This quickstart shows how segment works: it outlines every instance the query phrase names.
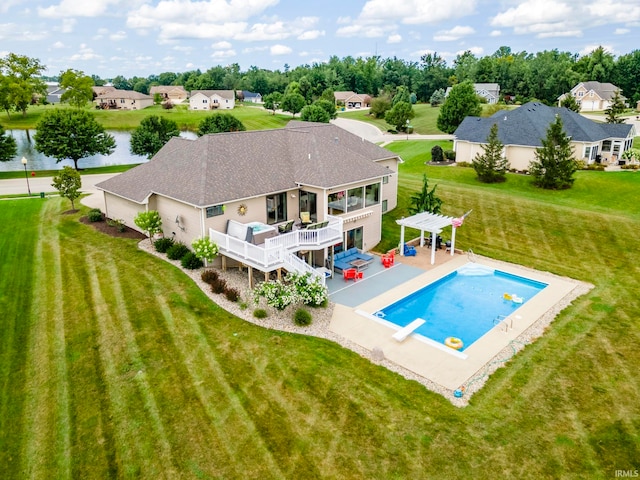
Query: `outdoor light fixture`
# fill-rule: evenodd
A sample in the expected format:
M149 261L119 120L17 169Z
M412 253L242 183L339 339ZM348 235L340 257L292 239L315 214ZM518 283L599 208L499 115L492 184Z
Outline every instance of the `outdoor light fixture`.
M22 165L23 164L25 172L25 176L27 184L28 192L29 196L31 196L30 188L27 171L27 166L28 160L23 156L21 160Z

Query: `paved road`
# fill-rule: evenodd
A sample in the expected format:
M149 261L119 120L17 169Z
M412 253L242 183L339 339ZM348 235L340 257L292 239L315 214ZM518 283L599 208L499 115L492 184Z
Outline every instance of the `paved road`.
M442 134L438 135L402 134L392 134L382 131L374 125L369 123L356 120L341 118L332 119L332 123L350 132L374 143L385 143L403 140L453 140L453 135Z
M104 206L101 192L95 188L95 185L117 174L90 174L86 175L82 175L82 186L81 191L92 194L83 198L80 202L93 208L100 208L104 211ZM0 195L9 195L24 194L28 193L27 181L24 177L19 179L10 179L0 180ZM54 177L36 176L34 177L29 176L28 182L32 196L39 196L41 192L54 192L55 190L51 185Z

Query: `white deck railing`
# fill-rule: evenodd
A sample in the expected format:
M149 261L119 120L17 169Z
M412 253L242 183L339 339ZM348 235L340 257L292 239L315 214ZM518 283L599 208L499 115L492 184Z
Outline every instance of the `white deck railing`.
M210 240L218 245L221 253L263 271L270 271L280 267L304 273L308 272L315 276L321 277L324 284L325 279L324 275L292 253L302 250L315 250L333 245L342 241L342 218L330 216L328 226L320 229L310 230L301 229L266 239L265 244L257 245L239 239L213 229L209 230Z

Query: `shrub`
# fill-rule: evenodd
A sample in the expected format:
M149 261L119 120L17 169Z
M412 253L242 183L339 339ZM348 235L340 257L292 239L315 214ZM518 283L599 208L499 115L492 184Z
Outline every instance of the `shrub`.
M238 290L234 288L227 288L224 292L225 296L229 301L233 302L237 302L240 298L240 294Z
M211 283L211 290L213 293L220 294L224 293L227 288L227 285L225 280L221 278L217 279Z
M254 303L259 303L260 298L264 297L268 305L279 310L283 310L289 305L296 302L298 298L297 297L295 286L291 284L287 284L279 280L271 281L271 280L260 283L254 290Z
M189 251L187 246L180 242L176 242L168 248L166 252L167 256L170 260L181 260Z
M181 259L181 265L185 268L194 270L203 267L203 262L192 252L188 251Z
M89 221L92 222L96 222L101 221L103 220L103 216L101 210L97 208L94 208L89 211L87 215Z
M207 237L195 239L192 243L192 247L194 252L196 256L202 260L206 260L210 262L215 258L219 251L217 244L213 242Z
M268 315L267 311L263 309L255 309L253 313L253 315L255 318L262 319L267 317Z
M291 272L285 277L285 281L289 283L294 287L297 298L300 301L304 304L316 307L323 305L328 298L328 290L325 285L322 284L319 277L311 277L310 273L301 274L293 272Z
M109 219L108 221L107 219L107 224L112 227L114 227L120 232L124 232L126 228L124 221L125 220L119 219Z
M157 252L162 253L166 253L169 248L174 244L174 240L171 238L166 237L158 239L154 243L154 247Z
M309 326L312 322L312 316L307 310L300 308L295 311L294 316L294 323L299 326Z
M439 145L435 145L431 150L432 162L442 162L444 159L443 149Z
M456 155L455 151L451 150L445 150L444 153L445 158L450 161L455 161Z
M219 276L218 272L215 272L217 271L210 269L208 269L203 271L201 275L201 279L206 283L211 285L214 281L218 280Z

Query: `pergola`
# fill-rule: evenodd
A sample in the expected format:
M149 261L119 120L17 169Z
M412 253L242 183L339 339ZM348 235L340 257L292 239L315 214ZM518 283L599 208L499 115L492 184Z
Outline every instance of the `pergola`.
M404 255L405 233L405 227L413 228L421 231L420 240L420 246L424 246L424 231L431 232L431 265L435 264L435 256L437 235L441 233L443 228L452 226L451 245L450 249L452 257L454 254L456 229L461 226L465 218L471 211L469 211L459 218L424 212L409 217L396 220L396 223L401 226L400 249L400 255Z

